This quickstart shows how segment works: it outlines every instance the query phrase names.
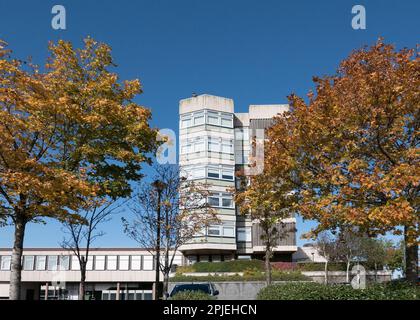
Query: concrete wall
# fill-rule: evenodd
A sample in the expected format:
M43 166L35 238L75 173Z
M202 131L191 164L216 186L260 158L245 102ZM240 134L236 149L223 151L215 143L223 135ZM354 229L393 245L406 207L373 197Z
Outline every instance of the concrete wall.
M375 272L369 271L366 275L367 282L386 282L391 280L392 272L390 271L378 271L375 278ZM328 281L331 283L342 283L346 282L346 272L342 271L329 271L328 274ZM309 272L303 272L301 273L309 277L316 282L323 283L325 278L324 271L313 271ZM356 277L356 272L350 272L350 281L355 275Z
M212 282L219 292L217 299L222 300L254 300L261 289L266 286L265 281L227 281L225 282ZM330 283L344 283L346 279L346 272L329 272L329 279ZM315 272L301 272L314 280L313 281L324 283L324 271L317 271ZM376 278L378 282L386 282L391 280L391 272L387 271L379 271ZM366 277L368 282L372 282L375 281L375 276L374 272L368 272ZM174 282L169 284L169 291L170 293L176 284L182 284L182 282ZM275 284L282 284L287 283L286 281L274 281ZM193 274L197 276L197 273Z
M212 282L215 286L219 293L216 299L223 300L252 300L256 299L256 297L260 289L261 289L265 286L265 282L261 281L257 281L239 282L234 281L230 282ZM181 284L181 282L177 283L169 283L169 292L171 292L173 288L176 284Z

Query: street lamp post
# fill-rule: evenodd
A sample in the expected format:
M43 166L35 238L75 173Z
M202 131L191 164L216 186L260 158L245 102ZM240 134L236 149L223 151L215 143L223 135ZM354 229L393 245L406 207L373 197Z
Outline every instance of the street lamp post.
M155 295L154 300L158 300L161 294L160 293L160 288L159 284L160 280L160 245L161 223L161 196L163 191L165 187L165 183L159 180L157 180L152 183L152 185L156 190L158 195L157 202L157 217L156 240L156 260L155 283Z

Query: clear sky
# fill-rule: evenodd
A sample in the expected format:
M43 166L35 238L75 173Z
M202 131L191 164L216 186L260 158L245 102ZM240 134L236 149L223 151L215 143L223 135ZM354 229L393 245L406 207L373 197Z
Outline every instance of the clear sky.
M8 42L15 55L21 58L32 56L35 63L43 65L46 54L48 41L61 39L70 40L77 46L81 46L81 40L89 35L98 40L108 43L113 49L113 55L118 66L116 72L124 79L140 78L145 92L137 98L137 102L152 109L154 127L178 129L178 100L191 96L191 92L212 94L235 99L235 112L245 112L250 104L287 103L286 96L292 92L303 95L312 87L311 76L335 73L338 63L354 49L374 42L381 36L398 47L413 47L420 42L420 0L395 1L387 0L368 1L330 0L315 1L249 0L83 0L44 0L40 1L0 0L0 38ZM25 247L50 247L57 246L62 237L59 224L48 220L46 225L28 225ZM136 246L122 232L120 216L103 227L107 234L95 243L101 247ZM54 30L51 26L51 10L54 4L65 5L67 17L67 30ZM351 10L357 3L366 7L366 30L354 30L351 26L352 15ZM1 228L0 233L0 247L12 246L12 228ZM298 236L309 229L313 223L298 220Z

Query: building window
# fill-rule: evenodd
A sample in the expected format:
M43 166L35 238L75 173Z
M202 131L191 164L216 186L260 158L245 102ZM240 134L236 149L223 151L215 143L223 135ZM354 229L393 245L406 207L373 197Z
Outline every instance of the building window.
M131 270L141 270L141 256L131 256Z
M46 256L36 256L36 264L35 268L37 271L41 271L45 270L46 266Z
M107 270L117 270L117 256L107 256Z
M221 120L221 126L226 127L232 127L232 118L222 117Z
M214 178L218 179L219 177L219 170L214 168L209 168L208 171L207 176L210 178Z
M197 168L193 170L192 171L192 179L196 179L205 178L205 168L203 167L199 168Z
M220 236L220 226L209 226L208 229L208 235L211 236Z
M205 117L204 112L202 112L194 114L194 125L200 125L205 123Z
M213 125L219 125L219 119L217 115L216 113L216 115L212 113L210 114L209 114L207 118L208 124Z
M105 270L105 256L95 256L95 270L100 270L98 271Z
M211 196L209 197L208 198L208 204L213 207L218 207L219 205L219 199L220 198Z
M209 140L208 143L208 150L211 152L220 152L220 148L219 143L218 141L213 141Z
M251 227L239 227L237 230L237 238L239 242L250 242L251 240Z
M235 228L233 224L225 223L226 224L216 225L210 225L207 230L207 235L210 236L226 237L230 238L235 237Z
M119 256L119 270L129 270L129 256Z
M11 256L0 256L0 268L2 271L6 271L10 270L11 266Z
M185 118L187 119L182 119L181 122L181 128L186 128L190 127L192 123L190 118Z
M222 170L222 179L227 180L233 180L234 176L233 175L233 171L230 171Z
M88 256L88 260L86 266L86 270L90 270L89 271L93 270L93 268L94 256L90 256L89 258Z
M143 256L143 270L153 270L154 268L154 256Z
M23 270L28 271L33 271L34 267L35 256L26 256L26 254L23 258Z
M48 256L47 259L47 269L50 271L56 271L58 266L58 256Z
M233 206L233 202L232 198L222 198L222 207L226 207L231 208Z
M189 255L191 256L187 256L187 263L188 265L192 265L196 263L197 261L197 256L195 255Z
M77 256L71 256L71 270L80 270L80 264Z
M235 230L234 226L223 226L223 236L226 237L234 237L235 235Z
M69 270L70 268L70 256L60 256L60 270Z
M223 153L227 153L232 154L233 152L233 147L231 143L227 142L226 143L222 143L222 147L221 152Z
M233 208L234 207L232 195L228 193L211 193L211 194L208 198L208 204L213 207L229 208Z
M180 127L183 129L188 128L194 126L202 125L206 123L210 125L220 126L224 127L233 128L233 114L214 111L208 110L203 110L205 111L200 111L192 113L186 114L181 115L180 120Z
M234 181L234 167L227 165L210 165L208 166L186 166L182 167L181 174L183 176L190 180L197 179L202 179L206 177L212 179L217 179L221 180Z

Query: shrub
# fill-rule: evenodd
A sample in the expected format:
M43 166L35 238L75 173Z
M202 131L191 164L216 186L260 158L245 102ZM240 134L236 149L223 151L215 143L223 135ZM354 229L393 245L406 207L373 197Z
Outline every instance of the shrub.
M264 265L263 261L259 260L230 260L232 261L216 262L201 262L195 263L192 267L194 271L192 272L242 272L247 269L253 269L262 270L264 269Z
M212 300L216 298L212 296L205 293L206 292L198 291L182 291L177 293L170 299L175 300Z
M420 300L420 288L408 283L397 283L393 282L382 284L374 284L369 286L365 289L361 290L354 289L348 285L327 285L311 282L305 283L295 283L275 284L261 289L257 296L258 300Z
M245 271L243 276L238 274L232 275L222 275L200 276L187 276L178 274L170 279L171 282L208 282L241 281L265 281L265 275L263 272L250 269ZM272 275L272 281L307 281L310 279L298 271L289 272L279 271L273 270Z
M273 269L278 270L286 271L287 270L296 270L297 268L297 264L293 262L272 262L271 264Z

